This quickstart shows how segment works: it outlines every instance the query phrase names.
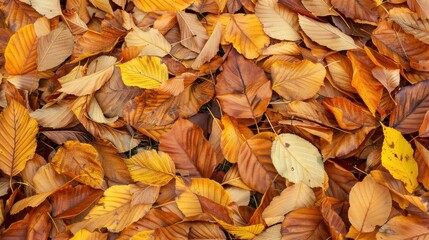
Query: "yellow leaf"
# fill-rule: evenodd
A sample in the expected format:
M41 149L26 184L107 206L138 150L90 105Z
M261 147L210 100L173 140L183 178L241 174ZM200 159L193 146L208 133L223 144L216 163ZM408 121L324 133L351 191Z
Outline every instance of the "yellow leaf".
M246 226L238 226L229 224L219 219L215 218L214 218L218 224L219 224L229 233L234 235L240 239L250 239L254 238L257 234L261 233L265 228L263 224L258 224Z
M11 177L15 176L23 170L28 160L32 159L36 149L37 144L36 139L36 135L38 131L38 125L37 121L31 118L27 109L19 103L14 100L12 100L9 104L0 114L0 168L3 172Z
M86 216L84 220L73 225L70 230L76 232L83 228L93 231L98 228L104 227L113 232L119 232L132 223L140 219L149 211L153 204L138 204L132 205L133 195L132 191L134 185L116 185L107 189L104 193L104 195L94 207L90 211ZM159 191L159 188L150 188L148 190ZM156 191L151 194L155 195Z
M260 54L263 48L269 44L270 40L268 36L264 33L262 26L257 16L253 14L235 14L230 16L231 17L224 34L225 41L233 44L233 46L236 50L247 58L252 59L257 58Z
M418 185L417 179L418 175L418 166L413 156L413 150L409 142L404 138L400 132L393 128L388 127L382 124L384 136L384 139L382 149L382 164L390 173L394 178L399 180L403 182L407 191L411 193L415 190Z
M305 139L293 134L282 134L277 136L273 143L271 150L271 156L275 167L281 176L285 177L290 181L296 183L302 182L310 187L322 187L325 179L325 172L321 155L316 147Z
M188 185L180 178L176 176L176 191L180 193L180 194L176 200L177 205L179 208L187 218L195 217L202 218L203 213L206 213L206 217L213 216L226 221L230 221L232 213L231 209L228 207L232 202L230 195L220 184L207 178L193 178L190 185Z
M131 240L150 240L155 239L154 236L154 234L155 230L144 230L146 231L142 231L134 235L129 239Z
M125 63L118 65L121 71L123 82L128 86L136 86L141 88L150 89L158 88L160 85L168 80L168 73L167 66L161 62L160 58L157 57L145 56L134 58L134 59Z
M308 60L304 60L298 63L290 63L283 61L276 62L272 65L271 70L273 81L272 89L287 100L305 100L314 97L320 89L323 84L326 75L326 71L323 65L320 63L315 64Z
M19 75L27 73L32 71L37 68L36 64L37 52L37 39L33 23L22 28L17 31L10 39L7 45L4 53L5 59L5 68L7 72L11 75Z
M175 177L175 167L173 162L168 154L162 152L158 153L152 149L153 150L142 151L135 155L131 158L126 161L127 166L130 172L131 176L134 181L138 181L150 185L159 186L163 186L167 184L171 179Z
M104 175L103 170L100 163L98 159L98 152L93 146L89 144L81 143L78 141L67 141L64 145L60 147L55 155L52 160L52 163L56 171L62 174L64 174L78 181L88 185L94 188L101 188L103 184L103 179Z
M255 12L256 16L260 19L264 30L270 37L281 40L296 41L300 40L301 38L297 31L298 29L298 18L296 13L281 4L279 4L277 0L260 0L256 3Z
M392 205L392 200L388 189L376 183L371 175L367 175L363 181L355 184L350 191L350 207L348 212L348 216L351 223L359 232L372 232L377 225L380 226L385 223L389 216Z
M108 238L108 233L104 232L95 231L93 232L89 231L86 229L82 229L77 232L76 232L74 236L69 239L72 240L107 240Z
M94 6L100 9L105 12L114 15L113 10L110 4L109 0L89 0Z
M180 11L185 9L195 1L196 0L173 0L175 1L169 0L132 0L132 1L136 6L136 7L145 12L160 11L171 11L175 12Z

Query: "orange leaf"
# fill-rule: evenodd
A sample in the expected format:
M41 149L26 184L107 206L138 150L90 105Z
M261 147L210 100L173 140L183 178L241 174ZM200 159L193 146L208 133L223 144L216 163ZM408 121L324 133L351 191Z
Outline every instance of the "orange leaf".
M90 186L94 188L102 188L104 175L102 167L100 161L96 158L98 158L98 152L92 145L78 142L79 141L67 141L64 145L60 147L55 155L52 160L52 163L56 171L60 173L68 176L75 179L80 182Z
M36 70L37 66L36 64L37 54L37 39L33 24L30 24L18 30L12 37L11 37L5 50L4 56L6 61L5 66L6 71L11 75L21 75Z
M349 219L352 225L360 232L372 232L376 226L384 224L389 217L392 201L389 191L384 187L376 183L374 179L369 175L367 175L364 180L353 187L350 193L350 208L348 212Z

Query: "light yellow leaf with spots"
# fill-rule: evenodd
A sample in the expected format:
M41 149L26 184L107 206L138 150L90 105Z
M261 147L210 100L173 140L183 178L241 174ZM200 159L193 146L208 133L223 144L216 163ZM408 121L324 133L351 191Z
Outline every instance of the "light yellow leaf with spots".
M382 151L382 164L390 173L394 178L399 180L403 182L407 191L411 193L415 190L418 185L417 179L418 175L418 166L413 156L414 151L411 146L409 142L404 138L400 132L393 128L388 127L382 124L384 136L385 137L383 142Z

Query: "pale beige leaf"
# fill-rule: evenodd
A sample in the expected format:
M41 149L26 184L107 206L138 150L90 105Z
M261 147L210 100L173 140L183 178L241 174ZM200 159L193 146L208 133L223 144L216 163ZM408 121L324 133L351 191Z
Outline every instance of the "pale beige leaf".
M277 39L281 40L296 41L300 40L301 38L297 31L298 29L298 21L297 14L291 10L290 10L281 4L279 4L277 0L259 0L256 4L255 9L255 13L261 22L263 26L265 33L271 37Z
M281 224L277 224L266 229L261 233L256 236L253 240L279 240L282 238L281 233Z
M19 75L12 75L7 78L8 82L13 84L17 89L23 90L32 91L36 90L39 86L39 79L41 78L34 73L27 73L29 74Z
M219 49L219 46L222 34L222 25L218 22L215 26L212 33L207 41L199 54L192 64L191 66L193 69L197 69L205 63L211 60L217 53Z
M226 191L229 192L232 201L237 203L240 206L248 206L250 202L251 192L248 190L247 190L237 187L231 186L233 187L230 187L226 188Z
M302 3L305 7L309 11L316 16L338 16L339 14L334 9L332 5L329 0L302 0Z
M310 142L294 134L286 133L277 136L273 143L271 150L271 157L274 165L280 175L295 183L299 183L301 182L311 187L319 187L323 186L325 176L325 172L321 154L320 154L318 149Z
M388 189L376 183L371 175L367 175L363 181L356 184L350 191L350 207L348 212L348 216L351 223L358 231L365 232L370 232L374 231L375 227L383 225L385 223L389 216L392 203L392 199Z
M30 5L38 12L43 16L47 17L48 19L52 19L52 18L62 14L60 3L58 0L31 0L29 5Z
M73 50L74 44L74 40L72 34L65 24L59 25L59 27L52 31L47 35L39 38L37 52L38 52L37 61L37 67L38 71L44 71L55 67L61 64L66 59L70 56Z
M137 27L133 27L131 31L125 36L125 42L128 47L136 46L139 47L143 47L142 52L141 50L140 55L146 55L157 56L162 57L168 54L171 50L171 45L165 38L157 29L151 28L146 31L144 31Z
M311 98L315 96L323 84L324 79L326 75L326 71L323 65L319 63L314 64L308 60L304 60L298 63L290 63L281 61L274 63L271 67L271 72L273 80L272 89L278 93L281 96L287 100L303 100Z
M423 42L429 44L429 19L422 19L415 13L406 8L394 8L389 11L389 18L398 23L405 32L411 34L416 38Z
M96 98L92 98L88 107L88 117L95 122L100 123L111 124L115 122L118 118L118 116L107 118L105 117L103 111L100 106Z
M302 15L299 15L299 23L301 27L307 36L312 40L323 46L325 46L333 50L338 51L357 49L358 47L352 38L342 32L337 28L328 23L323 23L312 19Z
M197 15L181 11L177 13L177 18L181 32L181 44L186 47L195 52L200 53L208 39L207 31L203 26L198 19Z
M87 95L93 93L99 89L109 80L113 73L114 69L114 65L116 61L116 58L112 56L100 56L92 61L88 67L87 75L82 77L73 78L73 75L70 76L71 73L62 78L58 79L62 87L59 91L66 93L71 94L78 96L82 96Z
M398 69L390 69L378 67L374 67L371 72L372 72L372 74L386 89L390 93L398 87L400 83L400 70Z
M268 226L270 226L283 221L285 215L292 211L300 208L313 206L316 200L316 196L310 187L303 183L298 183L283 190L281 194L273 199L265 209L262 213L262 217L265 221Z
M31 117L37 120L37 121L41 126L49 128L64 128L77 121L76 117L67 104L62 104L60 103L49 106L45 108L38 109L30 114Z

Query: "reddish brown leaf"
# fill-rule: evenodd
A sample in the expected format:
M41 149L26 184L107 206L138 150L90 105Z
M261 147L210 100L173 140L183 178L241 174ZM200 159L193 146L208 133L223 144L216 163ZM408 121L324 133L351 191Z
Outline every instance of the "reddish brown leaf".
M214 170L217 164L216 155L210 143L204 137L201 129L187 120L179 119L173 126L170 132L161 136L159 149L169 154L174 162L177 170L182 173L193 177L210 177Z
M250 60L247 60L241 55L234 50L229 55L227 60L224 64L224 69L221 74L218 74L216 86L216 95L220 102L223 111L224 111L229 115L236 118L252 118L254 119L261 116L265 110L271 98L272 93L269 80L267 79L263 70Z
M405 87L400 90L395 96L395 101L397 104L392 113L390 118L389 125L405 134L406 133L412 133L418 131L420 126L423 121L424 117L429 106L429 81L423 81L414 85Z

